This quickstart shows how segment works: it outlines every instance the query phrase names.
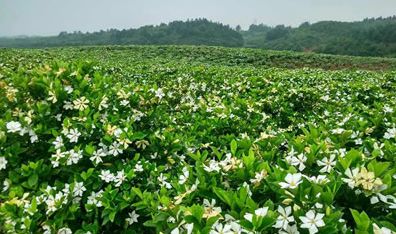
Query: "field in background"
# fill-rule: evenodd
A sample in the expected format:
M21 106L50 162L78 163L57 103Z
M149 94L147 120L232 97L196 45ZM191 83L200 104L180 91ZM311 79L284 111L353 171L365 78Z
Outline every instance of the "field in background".
M256 49L229 48L217 47L192 46L103 46L99 47L79 47L36 49L0 49L1 56L0 63L11 62L27 63L35 61L39 63L47 62L55 60L71 61L76 60L87 60L97 62L107 67L112 66L128 69L131 64L135 64L144 61L149 61L154 63L169 64L182 62L191 65L197 65L201 64L219 66L251 66L259 68L269 68L273 67L284 68L320 68L328 70L351 69L374 70L392 70L396 69L396 59L392 58L368 57L344 56L294 52L284 51L276 51Z

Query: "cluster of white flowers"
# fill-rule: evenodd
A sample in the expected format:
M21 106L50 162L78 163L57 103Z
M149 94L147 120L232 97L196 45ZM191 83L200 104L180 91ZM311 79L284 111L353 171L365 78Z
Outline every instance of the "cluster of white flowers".
M293 148L292 148L285 159L290 165L297 166L299 171L303 171L304 170L306 166L305 165L306 160L307 162L307 157L303 154L305 153L301 153L297 155L296 154L296 153Z
M108 170L102 170L100 176L99 174L100 179L107 183L114 182L116 187L120 187L124 181L126 181L127 178L126 177L124 170L118 171L118 172L114 174L112 173Z
M0 170L6 169L6 166L8 162L5 157L0 157Z
M22 127L22 124L19 122L15 121L11 121L6 124L7 132L10 133L19 133L20 136L22 136L26 134L26 133L29 135L30 139L30 143L34 143L38 141L38 137L36 133L28 126L29 127Z
M231 153L228 153L224 156L226 156L223 160L219 161L217 161L214 159L210 160L208 164L209 165L204 165L204 170L208 172L220 172L220 170L224 170L222 171L227 172L229 171L244 167L243 166L243 164L241 160L235 157L233 157Z

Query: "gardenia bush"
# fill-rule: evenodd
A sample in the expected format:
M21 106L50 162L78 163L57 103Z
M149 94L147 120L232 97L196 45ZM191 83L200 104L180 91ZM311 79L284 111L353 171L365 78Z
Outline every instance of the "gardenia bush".
M144 60L126 73L84 62L18 65L14 63L0 64L0 232L11 233L209 233L395 233L396 213L395 159L396 115L394 111L395 103L396 73L342 71L263 69L236 67L152 64Z

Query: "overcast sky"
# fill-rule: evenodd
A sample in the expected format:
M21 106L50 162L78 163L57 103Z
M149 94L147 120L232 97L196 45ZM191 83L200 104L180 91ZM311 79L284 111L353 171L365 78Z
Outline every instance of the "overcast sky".
M240 24L244 29L253 23L263 23L269 25L282 24L296 26L306 21L313 22L324 20L355 21L368 17L390 16L396 14L396 0L139 0L14 0L0 0L0 36L31 35L56 35L62 31L97 31L103 29L115 28L120 29L134 28L144 25L203 17L234 26Z

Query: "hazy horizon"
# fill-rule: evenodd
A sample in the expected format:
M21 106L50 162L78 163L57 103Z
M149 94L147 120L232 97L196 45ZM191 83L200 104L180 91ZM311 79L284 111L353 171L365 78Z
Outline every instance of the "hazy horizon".
M263 0L247 0L242 3L236 0L201 1L185 0L171 0L162 2L154 0L138 1L119 0L115 1L103 0L71 0L67 1L55 0L33 0L29 1L19 0L0 0L0 37L25 36L42 36L57 35L62 31L71 32L75 31L90 32L113 28L122 30L123 29L136 28L146 25L157 25L161 23L168 23L175 20L183 20L199 18L204 18L232 26L241 25L245 30L252 24L258 24L262 23L271 26L282 24L290 26L297 26L304 22L312 23L325 20L346 21L359 21L365 18L395 16L396 1L388 0L379 0L375 1L369 0L302 0L298 1L290 0L267 1Z

